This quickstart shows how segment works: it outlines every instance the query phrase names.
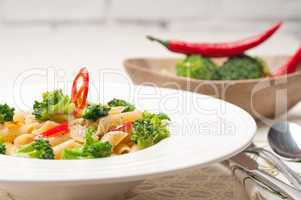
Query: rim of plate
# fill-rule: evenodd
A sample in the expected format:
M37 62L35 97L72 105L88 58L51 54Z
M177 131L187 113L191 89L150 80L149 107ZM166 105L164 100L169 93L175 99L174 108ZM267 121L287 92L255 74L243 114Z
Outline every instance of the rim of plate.
M119 182L140 180L150 176L166 175L175 171L204 166L225 160L245 149L251 142L255 135L257 127L254 119L244 110L230 103L211 97L186 91L162 88L155 88L160 91L161 96L157 97L160 102L162 97L172 93L185 97L191 96L199 98L201 106L218 106L223 105L229 111L220 116L215 115L209 116L204 116L193 110L188 113L169 114L172 120L176 118L170 137L151 147L140 151L128 154L106 158L87 160L43 160L22 158L0 155L0 182L31 182L44 183L55 182L59 183L74 182L80 183L88 181L102 183ZM198 135L185 135L187 130L181 131L177 128L187 125L184 122L184 116L188 117L188 120L196 119L198 124L202 120L214 122L214 119L224 119L227 126L229 124L234 125L235 129L227 134L201 134L200 130L191 128L192 133ZM112 84L108 84L109 89L107 94L112 93L113 98L117 92L119 98L126 90L124 85ZM36 86L24 86L26 95L30 99L37 96L36 91L40 91L40 89L35 89ZM154 87L144 86L138 86L130 85L131 88L145 92L154 90ZM217 133L224 131L221 129L217 128ZM143 101L140 97L138 101ZM180 103L184 105L184 101Z

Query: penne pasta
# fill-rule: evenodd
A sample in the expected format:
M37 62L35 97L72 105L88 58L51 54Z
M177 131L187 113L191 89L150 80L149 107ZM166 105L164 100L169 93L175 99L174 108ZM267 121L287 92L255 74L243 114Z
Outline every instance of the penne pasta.
M32 123L37 122L37 121L33 115L29 114L27 116L26 114L25 120L25 124L29 124Z
M15 114L13 118L13 121L16 122L24 124L25 123L26 113L22 112L19 112Z
M51 146L55 146L65 142L66 141L70 139L70 134L61 134L63 135L58 135L53 137L49 137L48 140Z
M80 142L84 142L84 139L85 127L81 126L83 125L76 124L72 126L70 130L70 137L75 140Z
M6 154L9 155L14 155L15 151L17 150L17 146L12 144L13 143L5 143L6 149Z
M14 144L19 146L22 145L28 144L32 142L33 142L35 136L32 134L21 134L23 135L17 136L14 140Z
M71 139L69 140L68 140L58 145L53 147L53 151L54 153L55 159L60 159L62 158L62 154L64 150L64 149L69 148L75 148L80 146L82 146L75 141L76 140Z
M31 132L35 135L38 135L56 126L57 125L59 124L53 121L47 121L45 122L44 122L40 128L36 130L35 130Z
M130 150L130 152L135 152L140 150L138 146L139 145L133 145Z
M120 131L113 131L106 133L101 139L102 142L109 142L112 146L113 149L127 137L128 133Z
M31 133L36 130L40 128L40 127L43 125L37 122L30 122L32 123L24 124L24 125L19 128L21 129L19 129L21 134Z
M122 113L122 111L126 108L122 106L117 106L119 107L115 107L111 108L110 112L109 110L109 115L118 114Z
M129 153L131 149L131 147L126 144L122 143L119 144L115 147L114 152L117 154L122 154Z
M5 122L4 125L5 127L11 130L15 130L21 127L20 126L20 125L16 123L12 122Z
M119 114L109 115L100 119L98 125L97 133L98 135L102 135L106 132L109 131L109 128L119 125L125 122L133 122L137 120L142 118L142 112L138 111L134 111L132 112L121 113Z
M19 131L14 129L8 129L7 127L3 127L0 131L0 137L2 141L10 143L14 143L13 142L18 135L19 135Z

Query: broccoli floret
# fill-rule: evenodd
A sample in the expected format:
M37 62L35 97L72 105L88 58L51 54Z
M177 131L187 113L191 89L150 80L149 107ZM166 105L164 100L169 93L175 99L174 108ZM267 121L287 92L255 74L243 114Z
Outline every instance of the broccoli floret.
M263 75L265 77L271 76L271 74L272 74L268 65L265 61L265 60L260 57L254 57L254 59L255 59L260 63L262 67Z
M6 145L2 143L0 143L0 154L6 154Z
M266 69L265 65L263 65L262 61L259 61L259 60L246 55L241 55L239 56L231 57L222 65L218 71L218 75L219 79L224 80L232 80L253 79L257 79L262 77L266 75L265 73Z
M98 119L102 117L107 116L110 110L110 107L104 105L98 104L89 104L84 110L82 116L85 119L96 121Z
M140 119L134 122L133 126L133 130L132 134L131 139L133 143L137 144L140 149L143 149L153 145L166 138L169 136L169 130L166 121L170 119L169 118L166 114L153 114L148 112L144 112L143 115L142 119Z
M176 68L176 74L179 76L194 78L194 79L209 80L215 79L216 72L218 68L217 66L211 59L202 57L198 55L190 55L183 60L177 63Z
M109 106L114 107L122 106L125 107L123 111L124 112L130 112L135 110L135 106L131 104L124 100L120 99L117 99L115 98L109 102L108 103Z
M67 159L71 160L78 159L86 159L101 158L110 156L112 152L112 145L108 142L102 142L94 138L93 135L95 133L96 129L91 127L86 129L85 134L85 142L83 146L78 148L66 149L64 150L63 155L63 159Z
M51 120L55 121L57 116L60 115L66 115L72 113L74 110L74 105L71 101L69 97L63 94L62 90L55 90L55 91L43 93L41 102L35 101L33 108L33 115L35 115L35 118L41 121Z
M0 104L0 123L5 123L3 122L11 121L13 120L14 112L14 108L9 107L7 104Z
M17 150L15 154L16 156L23 157L35 158L42 159L54 159L54 154L53 150L50 145L48 140L42 139L38 139L33 142L29 144L23 146L18 149Z
M70 160L85 159L89 159L85 156L87 155L84 155L83 150L82 148L73 148L71 149L64 149L63 153L62 158L66 160Z
M110 143L108 142L104 142L98 141L89 145L85 145L83 149L84 154L87 155L92 158L101 158L110 156L112 152L112 147Z
M93 135L96 131L96 129L91 127L90 127L86 130L85 135L85 143L83 147L83 153L88 157L94 158L98 158L107 157L111 155L112 149L112 145L108 142L102 142L94 138Z

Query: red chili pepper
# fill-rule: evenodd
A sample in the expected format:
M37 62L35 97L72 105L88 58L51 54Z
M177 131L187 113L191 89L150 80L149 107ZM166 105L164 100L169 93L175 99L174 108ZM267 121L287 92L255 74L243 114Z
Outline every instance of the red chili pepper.
M239 55L250 49L255 47L259 45L265 41L269 38L279 29L283 22L279 22L268 29L262 33L258 35L238 41L226 43L192 43L180 41L169 40L165 41L151 36L146 36L149 40L158 42L173 52L186 54L190 55L191 54L197 54L201 55L205 57L225 57Z
M71 100L75 105L76 108L75 115L78 115L86 105L87 103L87 99L89 87L89 74L87 69L86 68L82 68L79 72L75 78L73 82L71 96ZM79 88L78 84L81 78L82 80L82 84Z
M121 131L129 133L131 133L132 129L132 122L126 122L121 125L110 128L110 131Z
M40 134L44 137L49 137L62 133L68 132L69 129L68 122L64 122L64 123L58 125Z
M301 47L299 47L299 48L294 55L290 58L286 64L279 68L275 71L274 76L278 76L292 73L296 71L298 67L301 62Z

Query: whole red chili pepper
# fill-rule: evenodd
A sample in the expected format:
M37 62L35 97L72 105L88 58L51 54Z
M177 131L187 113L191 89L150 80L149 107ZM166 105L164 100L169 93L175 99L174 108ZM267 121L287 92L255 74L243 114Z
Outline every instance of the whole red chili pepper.
M301 62L301 45L294 55L290 58L286 64L279 68L275 71L274 76L278 76L292 73L296 71L297 69L297 68Z
M87 99L89 87L89 74L87 69L86 68L82 68L79 72L75 78L73 82L71 94L71 100L75 105L76 109L74 114L77 115L81 112L81 110L85 107L87 103ZM79 86L78 86L80 79L82 79L82 83L79 88Z
M165 41L151 36L146 36L149 40L158 42L173 52L187 54L189 55L194 54L198 54L205 57L225 57L239 55L250 49L255 47L259 45L265 41L269 38L279 29L283 22L279 22L262 33L258 35L238 41L225 43L192 43L180 41L169 40Z
M68 131L69 129L68 122L64 122L64 123L58 125L40 134L41 136L46 137L50 137L56 135L60 133L64 133Z

